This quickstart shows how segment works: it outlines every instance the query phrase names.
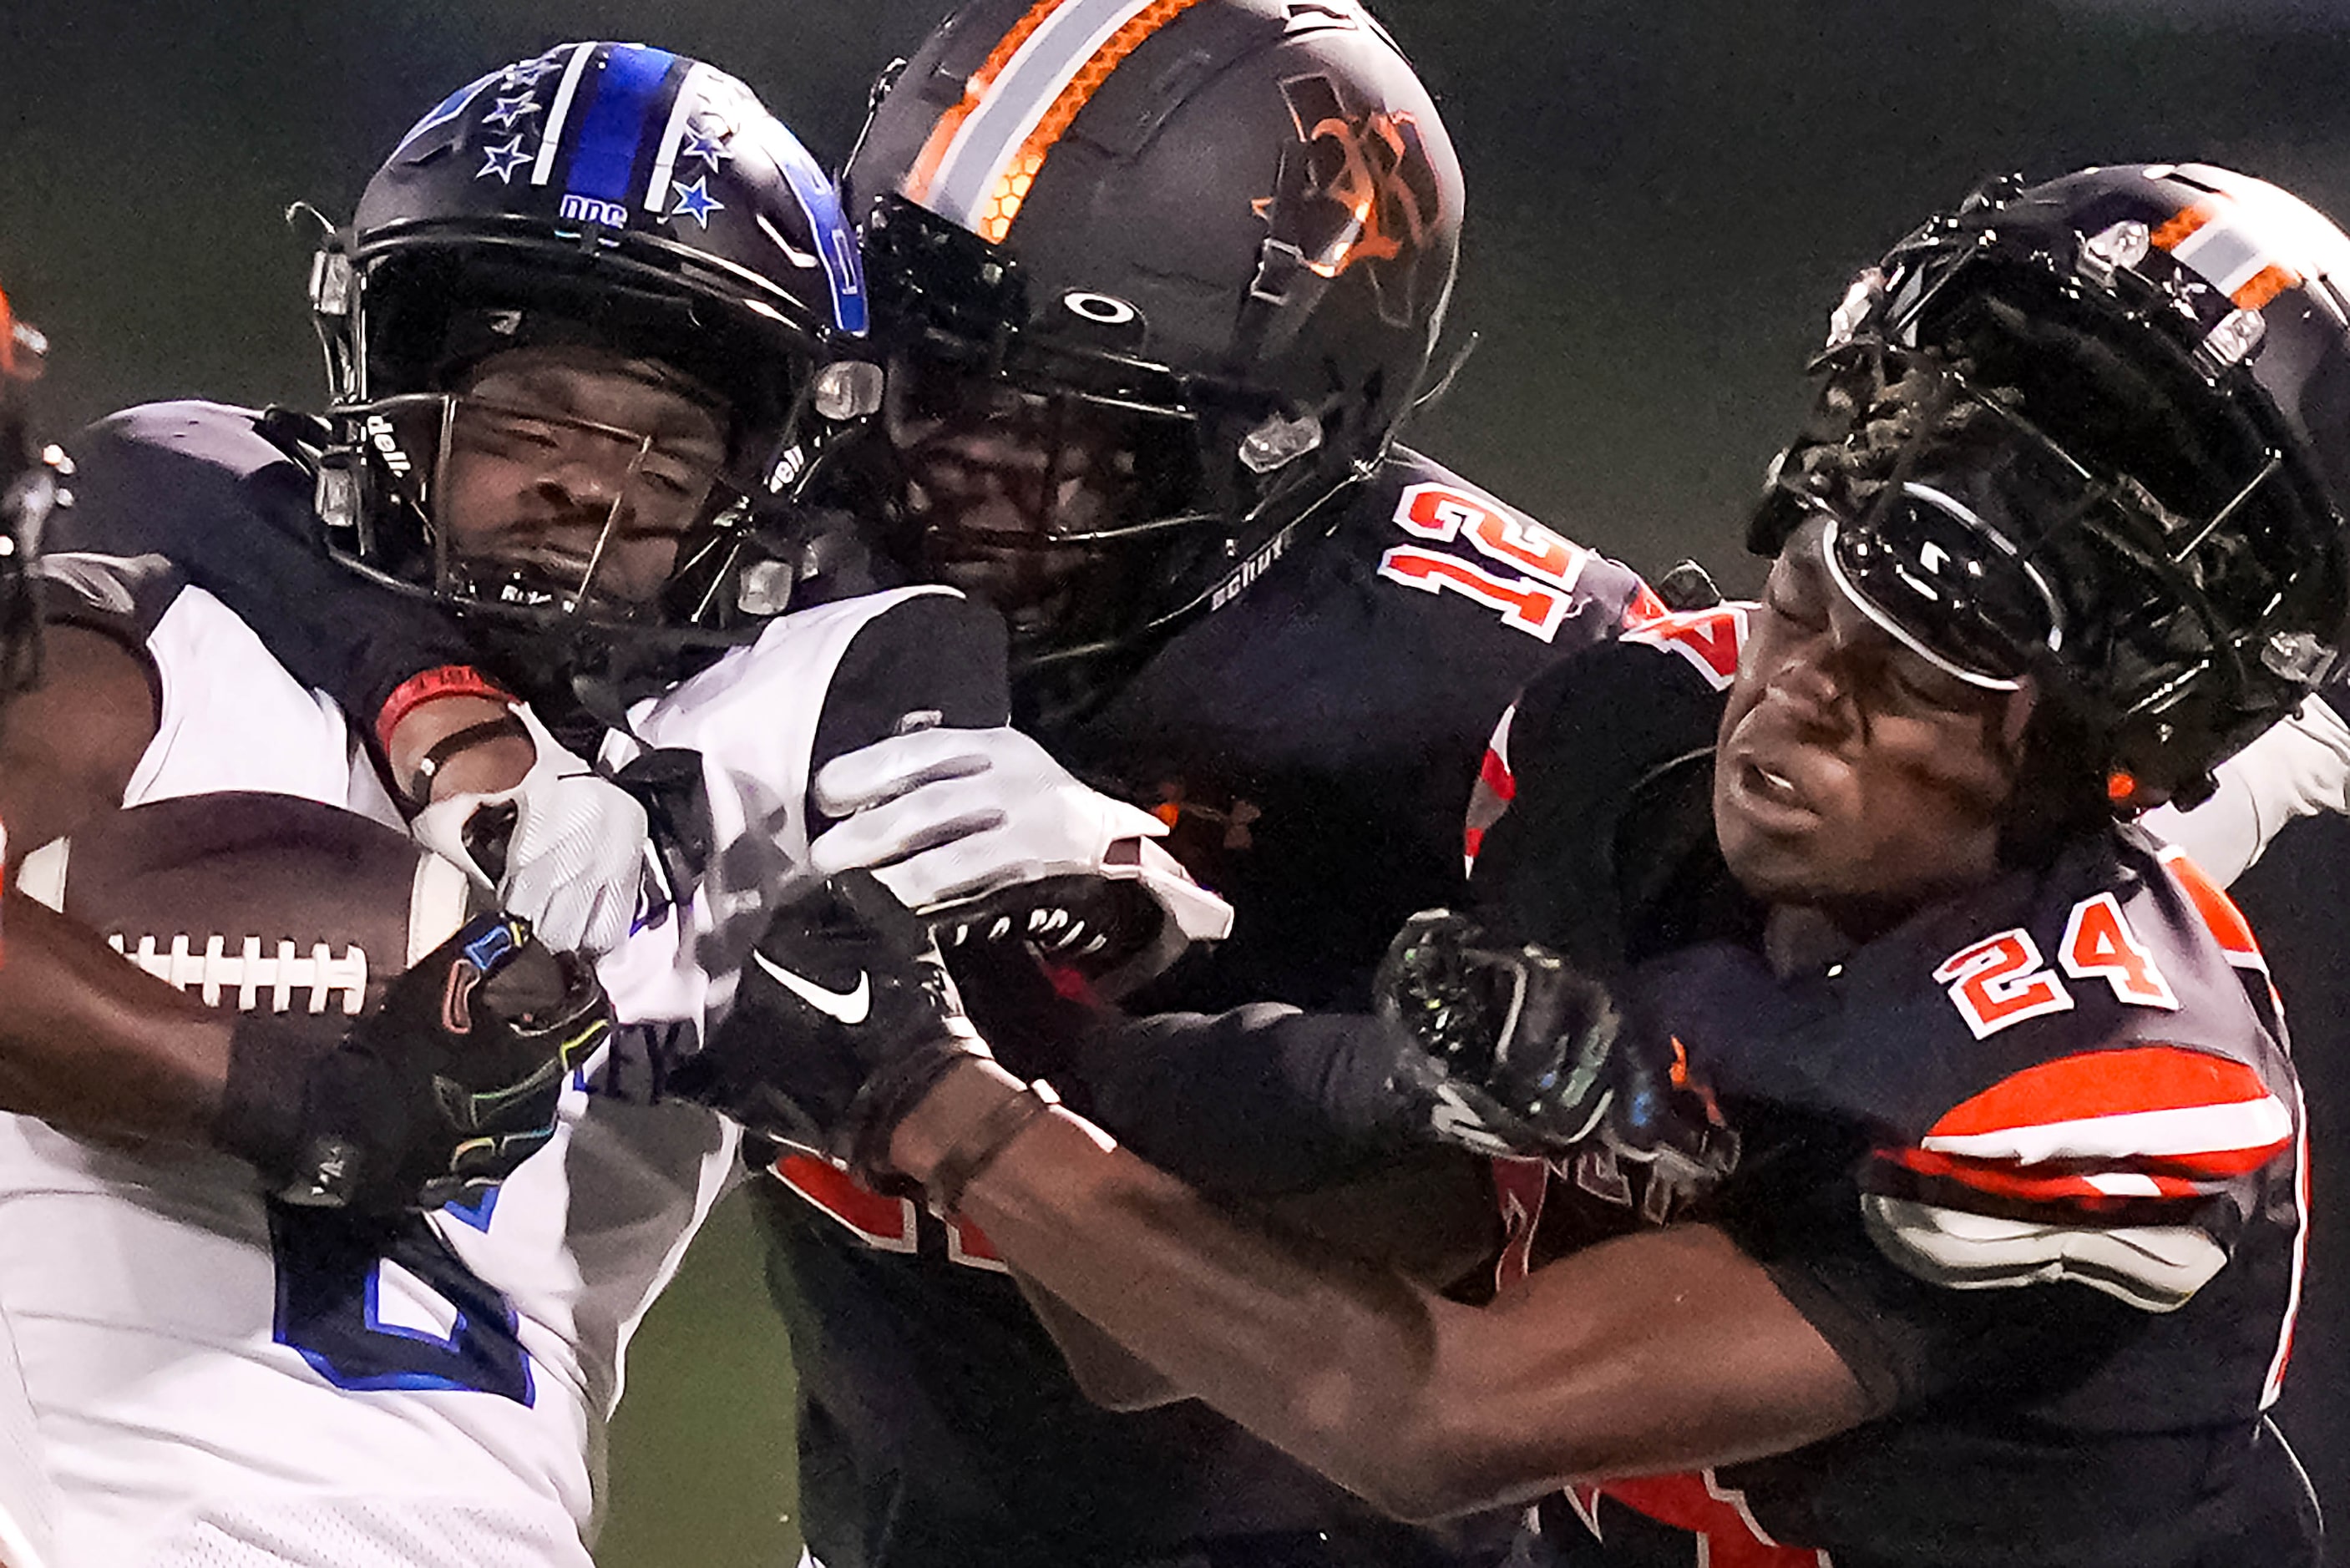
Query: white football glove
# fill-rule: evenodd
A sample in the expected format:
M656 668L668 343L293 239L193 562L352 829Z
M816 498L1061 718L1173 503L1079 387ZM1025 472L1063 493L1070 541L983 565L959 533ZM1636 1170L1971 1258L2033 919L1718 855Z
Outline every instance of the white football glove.
M518 784L504 791L456 794L426 807L410 825L416 841L457 864L506 911L529 920L539 940L552 950L599 956L618 946L628 935L645 875L648 819L639 802L556 742L526 705L514 708L535 744L537 758ZM515 815L497 876L480 865L466 840L476 814L503 806Z
M892 737L836 759L817 773L813 794L819 810L843 820L813 841L812 867L823 877L866 866L907 906L923 914L1054 877L1082 876L1135 882L1165 910L1168 942L1147 967L1155 972L1191 942L1227 936L1233 918L1229 905L1191 880L1173 857L1151 841L1168 832L1158 817L1082 784L1032 739L1006 727L978 730L934 728Z

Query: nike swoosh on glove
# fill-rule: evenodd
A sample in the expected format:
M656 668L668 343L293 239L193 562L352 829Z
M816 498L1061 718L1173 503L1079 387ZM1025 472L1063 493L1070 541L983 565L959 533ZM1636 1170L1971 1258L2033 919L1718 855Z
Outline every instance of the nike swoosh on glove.
M426 807L410 825L414 839L459 865L505 909L528 920L540 940L551 949L598 956L619 946L629 933L645 877L648 823L644 808L634 797L560 745L525 705L514 708L533 740L537 758L519 784L505 791L456 794ZM474 854L484 812L513 814L502 867L494 877Z
M670 1067L665 1093L713 1107L762 1136L813 1150L868 1174L884 1173L889 1132L946 1072L965 1058L990 1054L969 1022L927 926L869 872L852 871L827 880L777 907L742 972L731 1009L701 1050Z
M810 860L821 875L868 867L906 906L928 915L949 908L1024 917L1028 909L1006 890L1076 876L1126 883L1146 894L1164 916L1158 931L1118 958L1112 994L1159 973L1191 941L1222 940L1232 929L1232 908L1195 883L1155 840L1169 830L1158 817L1081 784L1035 741L1008 727L987 729L925 729L887 739L833 760L816 775L812 798L820 811L843 820L813 841Z

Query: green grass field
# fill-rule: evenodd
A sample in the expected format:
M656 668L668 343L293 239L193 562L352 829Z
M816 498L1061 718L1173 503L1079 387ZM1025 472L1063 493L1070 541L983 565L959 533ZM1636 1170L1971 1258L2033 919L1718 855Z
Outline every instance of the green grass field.
M648 1315L630 1349L626 1392L611 1434L609 1514L595 1553L599 1568L787 1568L797 1556L790 1412L791 1368L783 1323L768 1305L761 1274L762 1241L743 1192L724 1200L691 1247L680 1276Z

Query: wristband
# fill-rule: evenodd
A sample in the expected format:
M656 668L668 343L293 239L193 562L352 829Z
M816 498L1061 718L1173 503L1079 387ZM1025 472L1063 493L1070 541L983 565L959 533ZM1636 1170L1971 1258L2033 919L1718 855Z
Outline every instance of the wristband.
M515 713L508 712L494 719L482 721L452 732L437 740L417 763L412 779L404 788L411 803L421 805L429 802L431 782L454 755L482 742L503 736L517 736L529 740L529 730Z
M375 732L381 752L390 756L393 732L417 707L443 697L473 696L503 703L512 703L515 699L473 666L449 665L425 670L399 684L386 700L376 717Z
M1038 1078L993 1108L975 1128L938 1161L926 1183L931 1210L941 1220L953 1220L969 1183L983 1173L1034 1121L1048 1113L1062 1102L1049 1083Z

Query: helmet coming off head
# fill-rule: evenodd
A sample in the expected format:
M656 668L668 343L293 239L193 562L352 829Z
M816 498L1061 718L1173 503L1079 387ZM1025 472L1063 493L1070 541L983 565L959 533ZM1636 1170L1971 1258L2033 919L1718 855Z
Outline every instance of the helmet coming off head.
M1457 160L1430 95L1387 35L1353 0L975 0L952 15L882 89L844 180L852 213L864 226L879 336L891 357L886 423L906 472L904 517L920 564L1004 609L1023 666L1112 666L1245 588L1307 527L1336 522L1328 501L1377 462L1422 380L1453 282L1463 193Z
M451 94L411 128L366 187L351 226L328 237L313 267L312 302L328 353L333 434L322 462L318 506L338 551L380 579L431 591L484 618L536 629L585 628L606 639L724 639L781 608L790 578L755 526L754 507L803 474L823 445L828 422L875 385L825 364L866 331L865 289L857 245L831 183L791 133L740 82L712 67L642 44L580 41L501 68Z
M2211 769L2297 703L2334 665L2350 624L2350 241L2305 203L2260 181L2197 164L2095 167L2041 185L1995 180L1911 235L1856 280L1833 318L1812 425L1778 462L1752 542L1773 552L1806 513L1830 515L1829 563L1841 588L1890 635L1962 680L1992 690L2033 683L2044 709L2069 713L2077 782L2126 807L2208 794Z

